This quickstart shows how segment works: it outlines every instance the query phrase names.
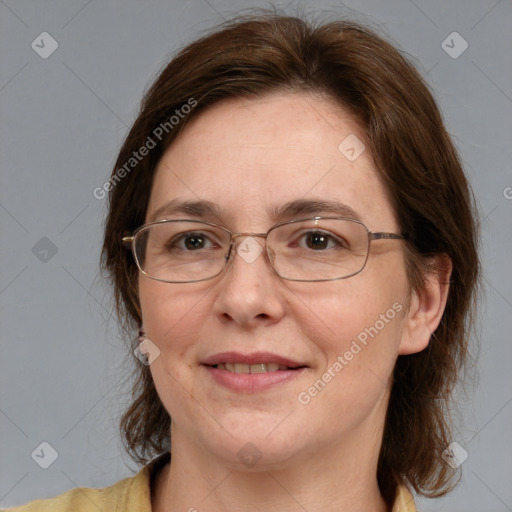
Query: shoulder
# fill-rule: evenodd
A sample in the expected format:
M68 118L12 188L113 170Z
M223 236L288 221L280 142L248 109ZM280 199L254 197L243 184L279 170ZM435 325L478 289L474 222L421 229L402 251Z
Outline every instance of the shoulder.
M119 511L130 509L121 507L130 497L144 494L143 489L144 487L140 481L140 473L133 477L126 478L109 487L98 489L81 487L72 489L55 497L47 499L39 499L22 506L8 509L9 512L65 512L69 511L84 512L103 510ZM145 511L144 507L139 510Z
M53 498L36 500L21 506L7 509L7 512L95 512L102 510L113 512L151 512L151 478L155 471L167 458L169 454L164 454L143 467L136 475L123 479L111 486L98 489L81 487L72 489Z

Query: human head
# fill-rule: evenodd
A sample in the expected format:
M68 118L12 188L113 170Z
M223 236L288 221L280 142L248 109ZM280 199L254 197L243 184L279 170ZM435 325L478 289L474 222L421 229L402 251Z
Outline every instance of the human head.
M427 348L418 354L399 357L394 370L395 380L389 404L379 465L381 485L386 487L385 474L397 481L408 480L415 489L426 493L439 494L446 488L450 475L439 455L449 442L449 428L444 415L443 399L448 399L466 352L469 314L478 273L475 223L470 192L457 155L432 96L417 72L392 46L374 33L352 22L332 22L315 26L299 19L269 15L234 21L183 49L162 72L145 95L140 113L122 147L112 175L102 261L113 282L119 312L130 328L135 329L142 323L137 287L138 270L130 254L121 243L121 237L144 224L155 170L163 155L189 123L215 104L230 98L259 98L278 91L322 94L343 107L362 128L366 148L371 155L398 219L400 230L410 236L404 248L411 291L417 290L445 259L435 256L446 255L452 262L451 285L444 315ZM122 427L127 447L141 461L146 454L165 450L169 431L169 417L158 397L148 367L138 365L134 402L123 418ZM150 150L119 179L119 170L144 146Z

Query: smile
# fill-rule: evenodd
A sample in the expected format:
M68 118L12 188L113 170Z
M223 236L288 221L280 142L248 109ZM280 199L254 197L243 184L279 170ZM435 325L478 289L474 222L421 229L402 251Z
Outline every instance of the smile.
M260 392L291 380L299 376L309 366L276 354L261 352L250 354L243 354L236 352L223 352L211 356L202 362L201 366L205 368L214 382L233 391L251 393Z
M292 370L297 368L291 368L285 365L280 364L276 363L259 363L253 364L233 363L219 363L213 367L220 370L225 370L229 371L233 373L242 374L258 374L272 372Z

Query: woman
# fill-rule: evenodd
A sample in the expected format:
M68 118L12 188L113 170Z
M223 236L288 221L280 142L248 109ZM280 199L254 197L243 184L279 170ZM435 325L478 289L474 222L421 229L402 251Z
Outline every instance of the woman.
M235 20L183 49L162 72L143 99L141 111L123 145L108 185L109 201L102 260L113 284L119 313L130 335L139 330L134 400L120 422L126 447L136 461L146 464L137 475L103 490L75 489L51 500L40 500L15 510L101 510L146 511L315 510L414 511L412 491L434 497L452 488L454 473L441 455L451 441L445 406L464 360L478 270L476 225L471 192L434 100L419 75L388 42L357 24L336 21L318 26L296 18L267 15Z

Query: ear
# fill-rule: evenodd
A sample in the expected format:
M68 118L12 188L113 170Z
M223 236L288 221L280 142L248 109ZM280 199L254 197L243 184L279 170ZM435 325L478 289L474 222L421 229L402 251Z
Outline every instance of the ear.
M399 348L399 355L413 354L424 350L428 345L433 332L437 329L445 309L449 290L449 285L452 268L452 262L448 255L443 254L435 256L432 267L434 270L426 276L422 288L412 293L409 308L404 323L404 328Z

